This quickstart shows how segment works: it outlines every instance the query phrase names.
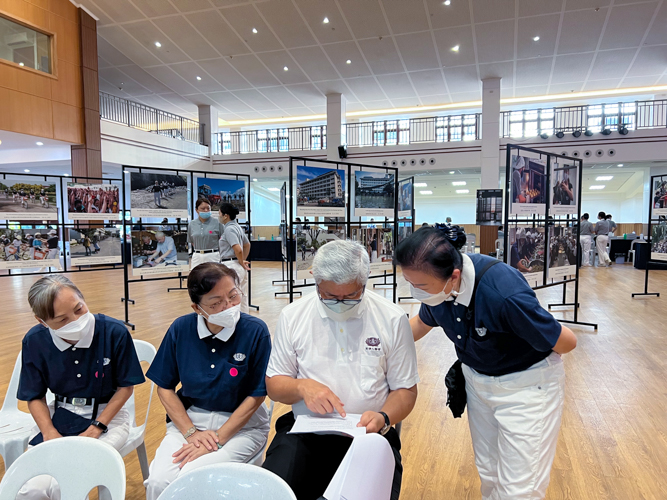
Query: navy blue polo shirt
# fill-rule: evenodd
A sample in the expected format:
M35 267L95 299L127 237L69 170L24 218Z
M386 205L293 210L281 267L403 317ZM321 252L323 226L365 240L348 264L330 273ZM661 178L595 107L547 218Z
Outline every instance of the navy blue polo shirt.
M454 342L458 358L466 365L485 375L499 376L524 370L547 357L551 352L561 333L561 324L541 306L535 294L519 271L503 263L490 267L482 278L475 293L474 318L469 318L469 309L450 300L433 307L422 303L419 314L422 321L432 327L442 327L449 339ZM480 273L485 264L494 259L480 255L469 255L474 265L476 274Z
M119 387L128 387L143 383L145 379L131 336L124 324L118 320L105 316L102 322L98 313L95 317L95 332L90 347L86 348L69 347L62 352L54 343L49 329L41 324L33 327L25 336L22 343L22 366L17 396L19 400L28 401L44 398L48 389L55 394L69 398L77 397L98 398L99 388L96 381L99 369L99 345L101 329L104 328L104 359L102 396L101 401L109 400Z
M147 373L147 377L156 383L161 388L174 390L180 382L182 386L182 395L190 399L194 406L210 411L234 412L247 397L266 397L265 374L271 350L270 333L265 323L258 318L242 313L232 336L226 341L210 336L203 339L199 337L197 326L197 313L191 313L175 320L165 335L156 356Z

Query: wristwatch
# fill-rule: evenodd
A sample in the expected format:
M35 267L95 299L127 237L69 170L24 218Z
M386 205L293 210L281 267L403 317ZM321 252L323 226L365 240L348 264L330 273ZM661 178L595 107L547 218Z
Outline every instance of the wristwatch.
M389 419L388 415L384 412L380 411L379 413L384 417L385 424L379 432L383 436L388 432L391 427L390 419Z
M107 433L108 431L108 426L104 424L97 420L93 420L95 421L91 422L91 425L96 427L102 431L102 433Z
M186 440L194 434L197 430L195 426L192 426L191 428L186 431L187 432L183 434L183 436Z

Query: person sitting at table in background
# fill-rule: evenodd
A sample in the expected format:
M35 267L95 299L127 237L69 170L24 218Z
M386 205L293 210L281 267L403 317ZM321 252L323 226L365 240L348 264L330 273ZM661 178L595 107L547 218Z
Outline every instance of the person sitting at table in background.
M38 323L24 337L22 345L22 365L17 398L28 403L28 408L37 425L29 444L34 445L64 436L77 435L101 440L119 450L126 442L129 435L131 417L124 405L133 392L133 387L146 381L132 339L124 323L101 314L94 315L89 311L81 291L64 275L47 275L33 284L28 292L28 301ZM32 479L25 484L16 498L20 500L35 500L60 499L60 488L52 476L42 475ZM54 403L46 404L47 389L55 395ZM98 375L103 364L102 375Z
M608 267L613 264L606 249L609 239L608 234L610 231L610 224L608 220L607 221L605 212L599 212L598 217L598 221L595 226L596 240L596 246L598 254L598 267Z
M582 249L582 267L591 267L591 251L593 240L593 235L595 231L595 227L589 220L589 213L584 213L581 218L580 227L580 238Z
M165 266L172 265L177 265L177 252L173 238L165 235L161 230L155 233L157 244L155 252L148 257L148 262L157 265L164 261Z
M500 241L504 240L505 234L504 235L503 225L500 225L498 228L497 239L502 240Z
M391 500L399 498L402 473L399 436L392 426L404 420L413 409L417 396L418 375L416 353L407 316L401 308L374 292L364 293L370 270L369 256L364 247L354 241L336 240L321 246L313 261L312 272L317 291L284 308L279 316L274 338L274 346L267 371L267 389L271 399L292 406L292 411L279 418L276 423L276 434L268 449L263 467L277 474L288 483L299 500L316 500L323 494L352 442L351 438L343 436L310 434L288 434L298 415L361 414L360 426L366 427L366 433L382 433L393 449L395 464Z
M249 312L248 296L248 271L250 271L250 263L247 261L251 246L248 238L244 231L238 223L236 217L239 213L239 209L229 203L222 203L219 210L220 216L220 220L224 227L224 231L220 238L219 242L220 262L236 272L239 278L242 295L241 310L244 314Z
M263 320L240 312L241 295L239 278L233 270L221 264L205 262L192 269L188 276L187 287L194 312L176 319L169 328L146 375L157 384L159 397L168 414L166 434L157 450L145 483L147 500L156 500L167 486L182 474L202 466L225 462L246 462L263 449L267 440L270 426L267 409L263 403L266 397L265 372L271 350L271 340L268 328Z
M198 217L189 224L187 233L188 241L192 248L191 270L203 262L219 262L220 258L218 242L224 231L224 227L217 217L212 217L211 209L211 205L208 199L204 198L199 198L196 202L195 207Z

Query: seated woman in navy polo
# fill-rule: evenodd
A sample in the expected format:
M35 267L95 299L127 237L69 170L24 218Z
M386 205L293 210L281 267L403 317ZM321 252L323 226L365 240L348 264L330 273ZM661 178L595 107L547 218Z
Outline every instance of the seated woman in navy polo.
M265 374L271 349L270 331L262 320L240 312L242 296L237 273L221 264L209 262L199 265L189 272L187 285L194 313L176 319L170 327L147 374L158 386L158 394L168 414L166 435L156 452L146 483L147 500L155 500L167 486L183 472L207 465L224 462L246 462L265 446L269 431L268 413L263 403L266 397ZM174 391L180 382L181 389Z
M133 392L133 386L144 382L145 378L130 335L123 323L112 318L90 313L80 290L67 278L61 275L48 275L35 282L29 290L28 300L34 314L40 324L32 328L22 340L22 366L17 398L28 402L28 408L37 425L31 444L76 434L102 440L119 450L125 443L130 431L130 415L124 405ZM39 476L26 483L17 499L60 499L60 492L56 482L49 476ZM55 401L47 405L46 398L47 389L55 395ZM78 421L77 425L71 426L72 419ZM57 407L58 415L53 417Z

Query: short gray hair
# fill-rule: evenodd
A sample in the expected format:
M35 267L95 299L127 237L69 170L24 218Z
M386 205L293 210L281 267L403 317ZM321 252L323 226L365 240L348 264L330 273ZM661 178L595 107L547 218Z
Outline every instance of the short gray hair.
M165 233L161 231L157 231L155 234L156 240L157 238L166 237Z
M28 300L33 313L39 318L45 321L54 318L54 309L53 304L58 294L62 289L66 288L70 289L74 292L83 300L83 295L73 282L63 275L55 274L45 276L33 284L30 289L28 295Z
M349 240L335 240L327 243L319 248L313 261L312 272L317 285L322 281L332 281L338 285L356 282L362 285L366 285L370 272L370 260L366 249L359 243Z

